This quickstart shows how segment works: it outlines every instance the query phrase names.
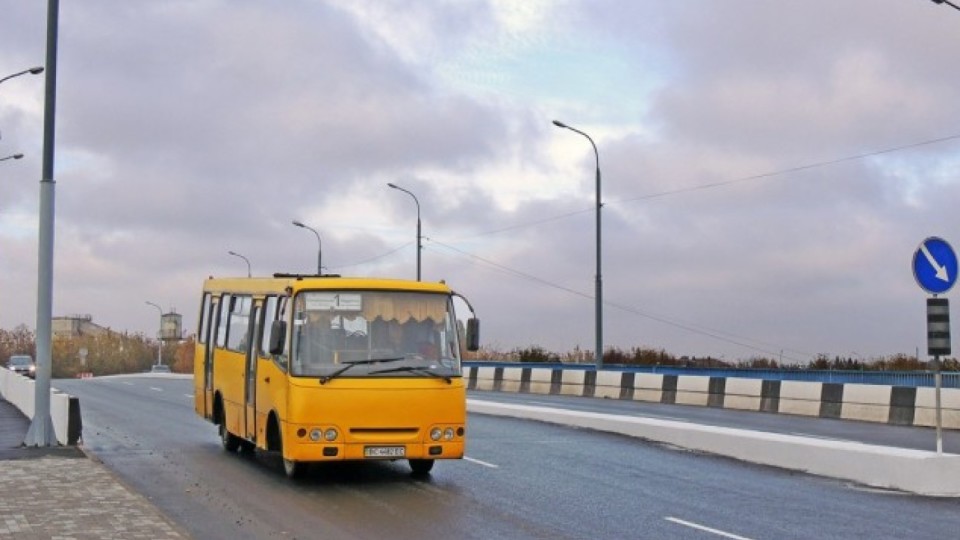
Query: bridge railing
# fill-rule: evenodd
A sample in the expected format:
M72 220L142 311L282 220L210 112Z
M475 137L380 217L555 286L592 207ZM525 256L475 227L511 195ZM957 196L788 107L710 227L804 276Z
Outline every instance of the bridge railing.
M700 367L612 365L606 364L603 370L608 371L713 377L742 378L769 380L882 385L906 387L934 387L934 373L930 371L865 371L843 370L777 369L735 368L708 368ZM465 361L464 366L521 368L528 367L591 371L595 370L594 364L469 361ZM947 388L960 388L960 372L942 372L942 387Z

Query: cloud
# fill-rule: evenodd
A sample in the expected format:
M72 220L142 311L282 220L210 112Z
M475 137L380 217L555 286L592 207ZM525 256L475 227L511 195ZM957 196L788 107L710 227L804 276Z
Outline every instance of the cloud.
M955 40L957 22L932 5L820 0L787 5L751 0L718 3L634 2L467 2L415 4L404 2L283 2L208 2L123 3L96 1L61 6L57 123L57 212L55 314L90 313L104 325L152 334L156 316L146 300L177 308L192 326L201 280L208 275L242 275L247 269L228 249L249 257L255 273L314 270L316 239L289 223L298 218L321 231L324 265L338 272L412 277L415 265L413 200L385 185L395 181L416 194L423 210L425 279L444 279L469 296L484 320L484 338L505 349L538 344L557 351L592 347L595 236L593 148L579 135L550 125L557 118L590 134L598 146L603 182L603 271L606 344L622 347L642 345L681 354L804 358L817 353L875 355L914 351L922 338L921 295L909 274L909 256L924 237L957 229L957 105L952 96L960 81L947 55L933 54ZM22 162L0 164L4 190L0 214L0 327L33 322L36 249L34 231L41 149L42 89L39 79L10 81L0 87L0 149L16 147L28 155ZM0 44L0 66L30 67L43 59L44 9L30 3L10 5Z

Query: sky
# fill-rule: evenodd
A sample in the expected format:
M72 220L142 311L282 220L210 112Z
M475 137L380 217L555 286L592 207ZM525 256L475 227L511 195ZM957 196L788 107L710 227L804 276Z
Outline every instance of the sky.
M160 318L148 301L182 314L185 329L195 329L204 277L246 275L245 255L255 275L317 270L317 237L291 223L297 219L320 232L325 273L416 278L416 202L389 182L415 193L423 223L422 279L443 280L470 299L482 321L482 345L500 351L537 346L556 352L594 349L597 157L601 173L603 318L605 347L662 349L671 354L741 360L763 357L804 364L821 354L865 359L926 351L925 297L911 273L912 255L927 236L960 243L960 68L960 11L926 0L690 0L559 0L333 1L167 0L163 2L88 0L60 3L54 179L56 183L53 314L88 314L103 327L155 336ZM26 75L0 83L0 157L23 152L24 159L0 161L0 328L36 327L38 217L43 137L44 75ZM0 1L0 77L45 63L46 2ZM552 125L555 119L590 135L584 135Z

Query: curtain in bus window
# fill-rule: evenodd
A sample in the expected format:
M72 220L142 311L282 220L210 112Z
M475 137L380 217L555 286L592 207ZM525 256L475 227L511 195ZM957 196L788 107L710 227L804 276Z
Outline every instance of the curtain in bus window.
M422 322L430 319L435 322L443 321L446 313L447 303L446 296L434 294L421 294L417 293L409 294L385 293L386 294L370 293L365 295L363 302L363 315L365 319L372 320L378 317L386 321L393 320L405 322L411 319L418 322Z

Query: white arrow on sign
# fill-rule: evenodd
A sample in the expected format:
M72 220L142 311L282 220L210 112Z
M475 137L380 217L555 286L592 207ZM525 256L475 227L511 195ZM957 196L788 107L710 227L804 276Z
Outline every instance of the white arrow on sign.
M936 271L935 277L942 280L942 281L949 282L949 278L946 266L941 266L929 251L925 243L921 245L921 250L924 255L930 264Z

